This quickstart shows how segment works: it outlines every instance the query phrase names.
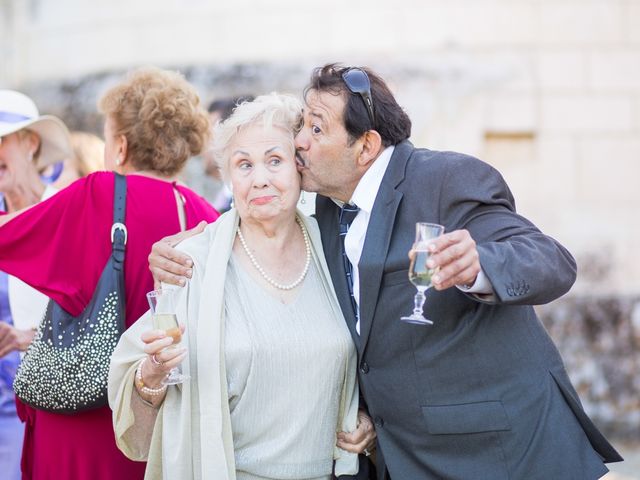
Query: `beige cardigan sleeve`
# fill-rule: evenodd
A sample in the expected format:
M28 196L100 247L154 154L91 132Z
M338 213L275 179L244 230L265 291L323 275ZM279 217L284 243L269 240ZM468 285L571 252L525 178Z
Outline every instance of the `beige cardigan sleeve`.
M143 351L144 344L140 339L141 333L152 328L150 315L148 311L123 334L113 354L109 375L109 403L113 412L113 424L116 442L121 451L131 460L146 461L148 457L153 429L158 411L143 404L135 391L134 383L135 371L141 360L145 355Z

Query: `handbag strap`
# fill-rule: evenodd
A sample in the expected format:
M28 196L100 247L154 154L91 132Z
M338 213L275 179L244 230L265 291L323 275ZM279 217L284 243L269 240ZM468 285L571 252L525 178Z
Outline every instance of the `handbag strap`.
M113 224L111 230L112 254L114 261L114 268L119 271L123 271L123 266L125 255L125 247L127 240L127 230L125 224L126 198L127 186L126 177L118 173L114 172L115 179L114 192Z

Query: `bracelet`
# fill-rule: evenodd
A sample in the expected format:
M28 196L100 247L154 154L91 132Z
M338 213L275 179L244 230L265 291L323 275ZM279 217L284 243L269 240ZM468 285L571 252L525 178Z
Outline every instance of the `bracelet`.
M135 379L135 384L139 392L146 394L150 396L156 396L162 394L167 388L166 384L162 386L158 388L152 388L145 386L142 377L141 369L148 358L144 357L136 370Z

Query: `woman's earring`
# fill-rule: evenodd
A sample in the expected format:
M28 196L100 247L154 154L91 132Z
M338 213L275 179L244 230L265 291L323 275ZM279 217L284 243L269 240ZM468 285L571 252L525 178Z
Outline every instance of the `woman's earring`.
M300 202L302 204L306 204L305 193L304 191L301 191L301 195Z
M116 160L116 166L118 166L122 165L123 162L122 161L121 157L117 157Z

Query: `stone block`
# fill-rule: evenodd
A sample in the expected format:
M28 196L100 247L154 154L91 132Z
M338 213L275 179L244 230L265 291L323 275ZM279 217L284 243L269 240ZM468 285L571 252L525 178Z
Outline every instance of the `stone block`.
M607 205L613 210L623 209L627 206L633 206L634 212L640 204L640 189L638 189L638 180L640 176L640 136L632 134L627 135L602 135L586 136L578 140L577 147L578 162L576 171L577 185L577 201L584 206L597 205ZM636 212L631 216L637 216Z
M482 97L476 96L454 98L446 95L437 96L434 105L434 113L423 127L422 131L415 132L422 141L419 145L436 150L453 150L475 156L480 155L482 151L483 135L482 123L484 110Z
M595 89L604 90L626 89L640 93L640 47L631 50L617 51L605 50L594 52L589 55L588 67L589 71L589 86Z
M22 58L27 60L23 63L25 77L35 81L46 79L53 80L89 74L98 71L115 70L135 65L136 57L130 46L130 41L133 37L129 28L107 27L98 28L94 28L76 29L78 28L60 31L48 31L42 28L27 37L23 36L23 42L20 48ZM107 38L109 39L108 47L104 45Z
M328 16L325 10L318 10L315 15L300 33L302 39L310 34L308 30L310 25L322 32L322 27L318 25L324 23L328 29L326 37L320 36L319 41L341 59L345 53L356 52L360 53L375 52L382 55L391 54L409 48L402 43L402 35L397 28L389 28L390 25L398 25L400 18L398 8L391 8L387 5L376 9L371 9L366 7L356 8L348 3L338 9L342 13ZM306 49L315 48L304 41L300 43L304 43ZM319 48L319 44L314 47ZM316 50L316 54L321 52Z
M541 127L545 130L584 131L594 131L611 132L630 131L633 127L634 120L633 113L632 97L625 95L611 95L555 94L547 93L541 97Z
M539 21L539 28L537 42L544 44L565 45L569 44L580 45L598 45L618 43L624 40L624 11L620 1L604 0L558 0L540 2Z
M439 47L450 45L460 45L473 47L493 45L517 45L530 44L535 41L536 35L535 23L531 19L536 17L536 2L515 2L504 0L489 0L481 2L472 2L461 0L440 1L416 2L413 7L404 9L400 32L403 36L405 46L412 49Z
M576 181L575 177L576 161L575 143L571 136L563 133L545 133L535 136L529 144L523 139L509 143L505 140L497 143L489 141L487 145L486 160L497 168L506 179L515 197L518 211L531 220L544 231L554 236L570 234L565 217L567 210L576 209Z
M474 71L482 73L485 80L484 86L493 89L498 89L502 92L529 94L537 88L539 83L535 66L536 62L536 56L523 48L511 47L505 50L500 49L496 51L474 53L471 59L473 63L472 67Z
M526 133L531 132L535 129L538 123L537 114L537 109L535 98L531 95L506 94L504 95L493 95L488 98L486 104L486 118L484 124L486 129L490 131L519 133L524 132Z
M640 1L636 0L627 0L626 4L625 19L625 28L626 40L633 45L640 45Z
M541 181L534 160L535 145L533 138L527 137L514 138L507 136L492 135L485 139L485 146L482 158L497 169L502 175L509 186L516 200L516 205L519 212L536 222L544 211L541 204L545 201L538 196L538 186Z
M562 208L571 207L576 204L576 181L577 155L575 142L571 135L560 133L553 134L543 133L537 136L535 161L537 168L537 176L532 182L536 187L531 189L531 202L541 202L547 210L551 213L553 218L561 218L556 214L560 209L558 204L562 205Z
M544 89L581 89L585 87L587 82L587 66L585 53L579 50L563 50L555 51L544 50L537 53L535 61L537 78L539 82L539 86Z

